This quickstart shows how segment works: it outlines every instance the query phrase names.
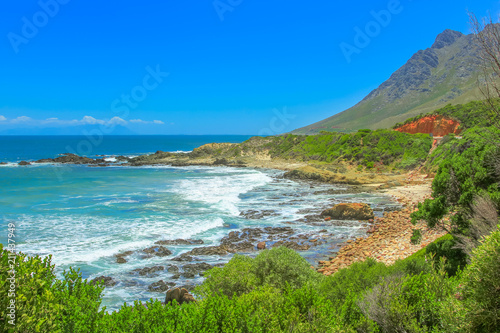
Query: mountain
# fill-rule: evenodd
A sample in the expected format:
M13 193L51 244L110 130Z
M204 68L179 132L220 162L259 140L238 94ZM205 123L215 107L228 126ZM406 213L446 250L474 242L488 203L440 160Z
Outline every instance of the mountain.
M372 129L387 128L410 117L429 112L449 104L465 103L474 100L483 99L477 85L477 81L480 70L480 61L474 35L465 35L459 32L448 29L438 35L433 45L429 48L416 52L404 65L391 75L389 79L384 82L353 107L326 119L305 127L293 131L294 134L314 134L322 130L331 131L350 131L365 128Z

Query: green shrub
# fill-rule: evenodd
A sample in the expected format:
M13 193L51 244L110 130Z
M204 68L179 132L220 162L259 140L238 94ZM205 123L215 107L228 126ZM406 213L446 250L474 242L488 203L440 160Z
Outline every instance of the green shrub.
M366 293L363 298L359 300L359 305L365 315L370 319L377 323L383 332L429 332L440 326L440 302L451 294L451 286L446 276L443 262L440 269L436 270L432 270L428 273L421 273L417 275L409 275L403 276L397 273L390 276Z
M418 205L418 211L412 214L412 220L415 224L419 220L426 220L430 228L438 225L455 233L467 233L468 224L468 218L471 214L471 207L476 196L489 196L496 204L500 203L500 192L498 184L500 180L500 176L495 174L495 159L499 157L498 145L494 142L499 142L500 130L493 128L484 129L475 127L465 132L462 139L449 144L440 151L439 159L435 158L434 164L439 160L439 168L432 185L434 199L428 199ZM453 212L450 227L439 221L449 212Z
M0 321L2 331L17 332L96 332L97 323L104 314L104 309L99 310L103 288L102 286L90 284L82 278L81 273L72 269L65 272L62 281L55 278L54 267L51 263L51 256L43 258L38 256L30 257L20 253L15 258L16 294L15 300L16 310L16 319L14 327L5 320ZM9 252L3 249L0 243L1 258L0 273L0 318L7 318L8 306L11 299L8 294L10 281L6 279L11 277L9 265Z
M284 247L278 247L272 249L263 251L254 259L253 266L253 272L257 279L257 285L261 285L268 284L282 290L287 285L295 289L309 283L315 284L321 280L323 276L312 269L310 264L299 254L295 251Z
M236 255L222 268L213 268L205 273L206 278L204 283L196 288L196 292L202 295L207 296L221 291L228 297L243 295L260 286L269 285L283 291L288 286L297 289L308 283L316 284L324 277L309 267L311 265L301 256L293 250L283 247L278 247L269 250L265 250L261 252L253 259L249 257L240 255Z
M470 322L471 330L475 332L496 332L500 331L500 234L500 224L496 231L489 236L485 238L484 243L473 252L473 256L471 264L465 269L461 279L463 286L462 292L465 305L466 316Z
M441 258L445 258L445 270L449 276L455 276L459 269L463 269L466 265L467 261L467 257L463 250L456 247L457 243L453 236L448 234L429 244L426 248L426 253L431 255L434 259L436 265Z
M257 284L257 280L253 271L253 259L247 256L235 254L229 262L222 267L215 267L205 272L205 279L204 283L196 287L195 292L203 296L209 296L220 291L227 296L231 297L234 295L238 296L249 292L255 288Z

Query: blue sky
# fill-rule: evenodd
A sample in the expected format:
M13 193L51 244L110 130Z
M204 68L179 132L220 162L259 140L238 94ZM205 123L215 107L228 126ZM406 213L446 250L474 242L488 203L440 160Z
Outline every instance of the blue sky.
M121 125L138 134L275 134L295 129L328 117L353 105L384 81L417 51L431 46L437 34L448 28L469 34L467 8L482 17L490 10L495 16L500 10L499 1L434 1L422 0L332 1L190 0L95 1L91 0L24 0L6 2L0 16L0 131L24 128L27 134L40 129L65 128L76 132L86 126L108 126L112 135L114 125ZM371 25L374 29L365 45L355 44L356 28L365 29ZM340 45L357 47L357 51L346 56ZM374 13L379 13L382 24L373 27Z

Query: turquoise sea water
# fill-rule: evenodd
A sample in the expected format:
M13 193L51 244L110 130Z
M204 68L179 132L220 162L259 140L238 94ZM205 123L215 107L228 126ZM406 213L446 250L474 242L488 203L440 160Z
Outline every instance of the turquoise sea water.
M174 257L201 245L185 246L167 246L174 253L167 257L144 257L142 250L161 240L183 238L202 239L206 246L215 245L231 231L249 227L288 226L300 233L315 233L324 228L333 234L330 245L345 238L365 235L365 226L355 221L342 226L327 224L311 225L298 221L314 209L319 210L339 202L352 201L368 202L374 207L382 208L395 204L381 195L361 194L328 195L320 192L328 189L341 187L296 182L282 178L283 171L241 168L215 167L171 167L167 166L147 167L97 167L51 164L27 166L8 164L0 167L0 243L7 244L7 223L16 224L17 250L30 254L47 255L52 254L58 275L71 266L80 269L84 277L111 276L118 282L114 287L106 288L104 304L110 310L117 309L124 302L165 297L159 293L149 292L147 286L159 280L171 281L173 273L161 271L155 276L139 276L134 269L160 265L165 266L186 264L170 261ZM255 220L246 219L240 213L248 210L273 211L273 215ZM310 250L302 253L313 265L327 248ZM231 255L199 257L199 259L212 264L228 262ZM114 255L128 250L135 251L125 264L117 264ZM191 279L181 279L174 281L180 285L200 283L202 277ZM112 156L112 146L104 154ZM182 150L174 146L169 150ZM148 150L149 146L137 150Z
M246 135L178 135L122 136L118 135L101 137L85 136L0 136L0 162L18 162L22 160L30 161L45 158L53 158L62 153L74 153L81 156L94 157L101 155L118 155L131 156L155 152L159 150L171 152L184 151L190 151L204 144L215 142L219 143L224 142L236 143L243 142L252 136Z

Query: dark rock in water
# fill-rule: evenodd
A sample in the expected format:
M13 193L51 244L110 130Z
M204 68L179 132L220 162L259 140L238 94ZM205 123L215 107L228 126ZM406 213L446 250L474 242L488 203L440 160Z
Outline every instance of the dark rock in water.
M181 275L179 274L174 274L172 277L173 280L175 280L179 279Z
M195 274L191 272L185 272L181 273L181 276L185 278L190 279L195 277Z
M193 296L193 295L190 294L186 288L176 288L167 291L165 300L165 304L169 305L170 303L171 305L174 300L180 305L187 303L196 302L196 301Z
M290 241L278 241L272 245L273 249L275 247L283 246L294 250L301 251L305 251L307 250L312 246L304 244L301 245L296 242Z
M160 245L193 245L204 244L204 242L203 240L183 239L178 239L174 240L164 240L156 241L155 244Z
M121 264L125 263L128 261L122 257L117 257L116 259L116 263Z
M231 249L223 245L218 245L220 246L213 246L201 247L195 248L188 252L186 253L189 255L225 255L229 253L233 253L235 252Z
M183 271L184 271L183 276L187 278L192 278L196 275L202 275L203 272L212 268L213 268L213 266L207 263L203 262L199 263L191 264L187 264L182 267ZM186 276L186 274L192 275L194 276Z
M246 211L242 211L240 214L240 216L242 216L246 218L247 219L261 219L268 216L275 216L280 215L273 210L264 210L260 211L256 210L248 210Z
M147 248L143 250L143 252L161 257L167 256L172 254L172 252L166 248L162 246L152 246L154 247Z
M268 227L264 228L264 231L269 234L280 234L278 233L292 234L294 233L293 229L290 227Z
M140 276L150 275L154 273L159 271L163 271L165 268L162 266L155 266L151 267L146 267L142 269L136 269L131 272L137 272Z
M115 285L116 285L117 282L112 279L114 278L104 276L100 276L95 278L89 283L95 284L98 282L103 282L106 287L111 287Z
M115 257L117 258L116 261L116 262L120 264L128 262L127 261L127 260L123 258L130 255L134 252L132 251L127 251L125 252L116 254Z
M64 154L60 154L62 155L58 157L53 159L42 159L35 162L36 163L53 163L74 164L104 164L107 162L103 159L92 159L87 157L79 156L74 154L68 153Z
M331 217L332 219L349 220L364 220L373 219L374 217L373 211L368 204L364 203L342 203L334 206L333 208L325 210L321 213L321 217Z
M18 163L18 165L23 166L31 165L31 163L30 162L22 161Z
M116 159L117 161L122 162L127 162L131 159L129 157L123 156L117 156Z
M189 253L184 253L170 260L174 261L178 261L181 262L185 261L189 262L193 261L193 257L189 255L187 254Z
M255 251L255 246L251 243L248 241L242 241L244 242L237 243L233 245L232 250L232 251L237 252L250 252Z
M165 282L162 280L156 282L151 284L148 286L148 290L151 292L163 292L167 291L170 287L175 286L175 283L173 282Z
M179 272L179 267L174 265L172 265L168 267L167 270L170 273L175 273Z

